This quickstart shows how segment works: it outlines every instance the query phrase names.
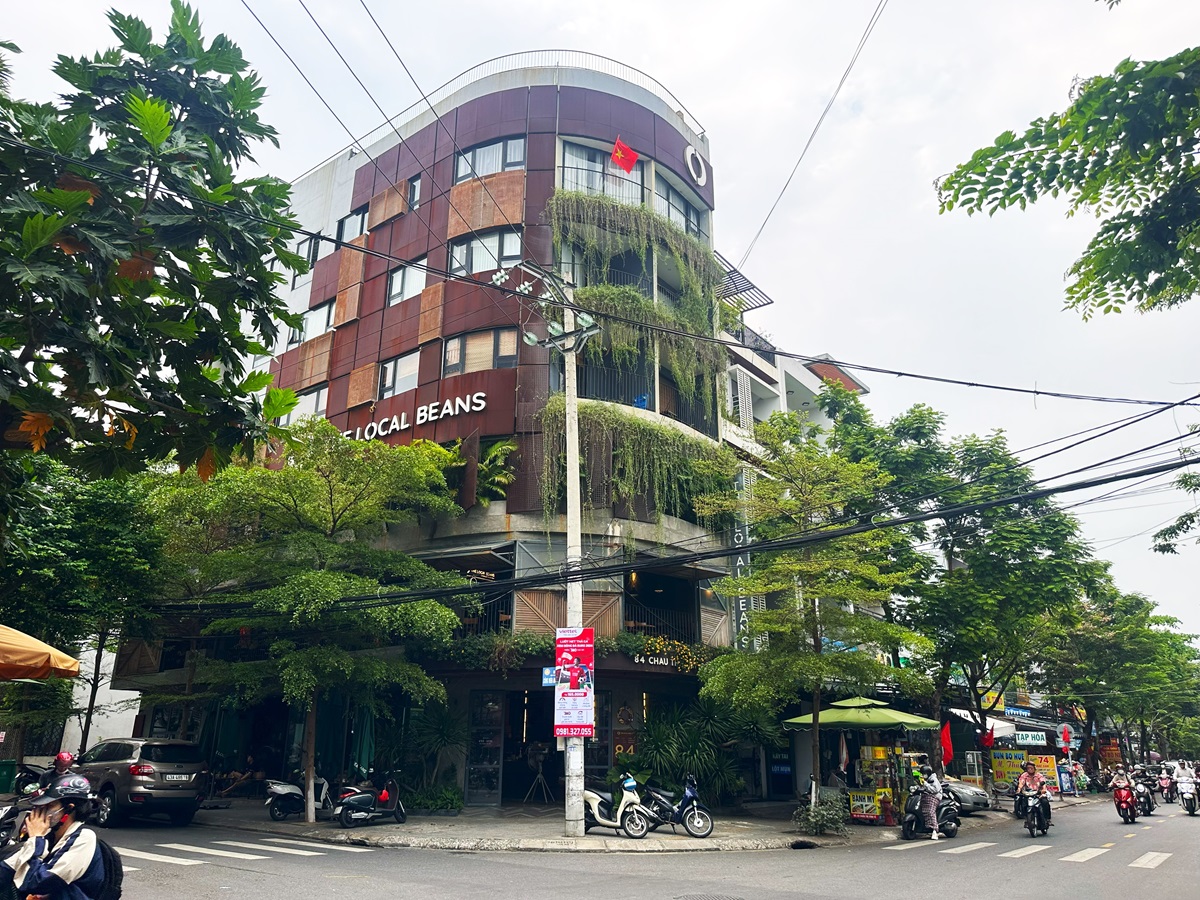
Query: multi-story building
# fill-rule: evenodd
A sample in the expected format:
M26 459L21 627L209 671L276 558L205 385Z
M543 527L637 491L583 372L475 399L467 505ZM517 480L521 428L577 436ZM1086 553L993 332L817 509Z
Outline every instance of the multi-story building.
M483 607L461 612L462 634L551 633L565 622L565 594L558 589L504 590L504 581L561 567L565 548L560 488L562 357L523 337L545 337L550 313L511 291L529 277L511 269L524 259L563 273L580 307L609 315L580 360L578 374L586 481L584 552L590 559L645 559L646 570L585 584L585 622L601 637L657 637L683 645L730 646L735 638L732 612L710 584L727 571L725 563L654 564L662 556L722 543L722 522L699 522L690 500L731 475L737 453L753 453L752 425L778 410L809 410L825 376L855 383L831 364L793 362L744 324L743 314L771 300L713 250L715 176L705 131L670 91L642 72L591 54L546 51L500 58L462 74L367 139L313 169L294 184L294 210L304 227L353 246L305 237L298 249L312 262L311 273L293 278L288 306L304 320L283 337L270 364L278 386L295 389L301 400L292 416L323 415L354 439L459 441L468 460L460 518L388 530L388 546L495 585ZM468 804L521 799L531 784L530 747L551 743L551 691L542 687L541 668L552 660L533 659L505 675L446 664L437 669L455 706L467 714L472 734L461 774ZM670 654L610 653L597 663L597 738L587 744L586 764L594 773L608 770L616 748L631 748L634 728L653 705L695 696L695 676L678 670ZM511 442L515 481L486 506L488 472L477 464L499 442ZM628 172L610 159L618 136L638 157ZM698 342L687 334L722 335L736 346ZM653 333L629 326L629 320L655 323L668 331ZM553 752L544 764L552 785L559 764Z

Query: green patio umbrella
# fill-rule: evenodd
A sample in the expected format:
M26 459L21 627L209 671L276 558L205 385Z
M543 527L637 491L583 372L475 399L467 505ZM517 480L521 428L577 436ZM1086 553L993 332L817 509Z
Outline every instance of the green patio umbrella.
M844 700L831 702L831 706L842 708L875 707L888 707L887 703L875 699L860 696L851 698Z
M866 730L871 729L884 729L901 727L911 730L935 729L940 727L939 721L895 710L888 706L840 706L835 705L821 711L819 725L825 727ZM789 719L783 722L784 727L790 730L797 730L812 726L814 717L810 714Z

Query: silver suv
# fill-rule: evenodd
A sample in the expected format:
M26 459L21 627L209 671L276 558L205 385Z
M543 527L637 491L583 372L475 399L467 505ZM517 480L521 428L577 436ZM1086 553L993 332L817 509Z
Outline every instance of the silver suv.
M102 827L118 826L129 814L166 813L174 825L185 825L191 822L208 789L209 771L198 744L188 741L151 738L120 738L106 740L94 746L78 759L76 767L88 780L97 797L96 823Z

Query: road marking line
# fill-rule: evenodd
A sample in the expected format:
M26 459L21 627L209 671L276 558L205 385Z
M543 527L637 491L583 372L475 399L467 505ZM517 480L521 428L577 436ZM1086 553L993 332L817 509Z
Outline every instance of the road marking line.
M121 855L153 862L157 862L168 863L178 865L200 865L205 863L205 861L168 856L120 847L113 848Z
M1103 848L1089 848L1061 858L1059 861L1076 862L1086 862L1109 851Z
M284 844L307 848L328 849L356 853L373 852L375 848L370 847L350 846L312 842L292 839L276 838L265 838L266 842Z
M156 845L165 849L196 853L243 860L258 860L270 858L265 856L191 845L172 843L165 843Z
M980 842L939 851L939 852L949 854L959 854L971 852L989 847L995 846L995 842Z
M1108 848L1115 846L1115 842L1110 842L1102 845L1103 847Z
M216 841L215 843L225 846L229 846L253 850L269 851L278 853L301 856L313 856L324 855L323 853L307 850L296 849L285 847L234 841Z
M1129 864L1129 867L1134 867L1150 869L1156 868L1173 855L1171 853L1161 852L1151 852L1143 855L1133 862Z
M1172 818L1176 817L1177 814L1170 814L1169 813L1168 818Z
M1136 834L1134 833L1124 834L1125 839L1126 838L1131 838L1136 836Z
M1143 826L1142 830L1149 830L1153 827L1148 825L1147 826Z
M892 851L902 851L915 849L924 846L928 846L937 843L927 838L920 840L916 840L900 844L896 844L888 846L882 849Z
M122 866L124 873L135 872L140 871L140 869L136 867Z
M1044 850L1051 849L1053 845L1027 845L1027 846L1014 850L999 854L998 856L1004 858L1021 858Z

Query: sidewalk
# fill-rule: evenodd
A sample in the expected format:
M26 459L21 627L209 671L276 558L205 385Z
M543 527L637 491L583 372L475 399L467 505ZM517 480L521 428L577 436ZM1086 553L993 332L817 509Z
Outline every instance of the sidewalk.
M271 822L262 801L238 800L227 810L201 810L194 824L266 833L332 843L349 843L374 847L490 851L597 852L673 852L774 850L858 845L899 840L899 827L852 825L850 836L811 836L795 831L790 821L750 817L743 814L715 815L716 827L711 838L691 839L680 827L675 835L666 827L641 840L630 840L608 829L595 829L583 838L562 837L562 810L558 807L492 807L464 809L459 816L410 816L405 825L379 823L347 830L330 821L311 826L291 819L281 823ZM962 833L1013 821L1009 811L992 812L962 817ZM1090 799L1056 801L1055 809L1087 804Z

